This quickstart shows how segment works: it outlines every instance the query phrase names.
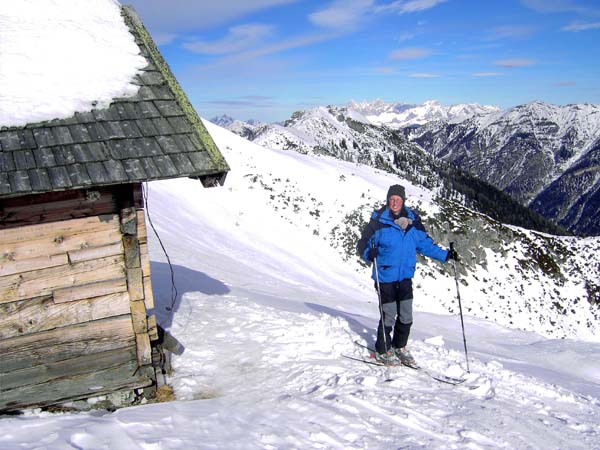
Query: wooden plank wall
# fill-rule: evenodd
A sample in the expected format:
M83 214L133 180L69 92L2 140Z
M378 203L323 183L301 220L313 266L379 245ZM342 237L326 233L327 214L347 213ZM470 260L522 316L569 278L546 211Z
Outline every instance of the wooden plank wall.
M119 209L118 200L129 196L132 189L131 185L122 185L114 187L94 187L93 189L60 191L28 196L4 199L0 200L0 229L19 227L30 225L60 221L72 218L82 218L97 215L116 213ZM139 185L134 188L139 190Z
M144 214L139 197L139 185L129 190L120 187L93 195L102 207L86 206L90 210L113 211L109 213L72 219L49 221L28 225L40 211L47 211L54 218L64 217L56 211L69 210L68 202L62 197L55 206L29 200L20 207L25 210L37 204L33 212L21 211L15 201L11 206L11 218L21 217L27 225L0 228L0 410L39 406L126 389L148 386L155 378L152 364L150 339L158 339L155 318L147 319L147 309L153 308ZM65 195L78 203L89 194Z

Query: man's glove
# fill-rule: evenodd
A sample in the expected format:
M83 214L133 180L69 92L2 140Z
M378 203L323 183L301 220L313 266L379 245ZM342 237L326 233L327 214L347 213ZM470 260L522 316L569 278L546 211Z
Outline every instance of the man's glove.
M459 258L458 254L454 248L455 247L450 247L450 250L449 248L448 253L446 261L454 260L458 262Z
M378 255L378 248L376 247L371 247L369 250L368 255L367 255L369 260L372 261L376 260L375 259Z

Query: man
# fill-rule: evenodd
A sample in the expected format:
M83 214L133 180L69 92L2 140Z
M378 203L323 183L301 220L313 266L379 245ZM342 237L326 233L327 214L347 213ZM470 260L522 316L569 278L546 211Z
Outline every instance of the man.
M377 360L386 364L402 364L416 367L416 362L406 347L413 319L412 314L413 295L412 288L412 280L415 270L417 253L444 262L458 257L454 249L446 250L436 245L424 229L420 217L405 205L406 196L404 187L400 185L393 185L388 189L386 206L373 212L370 220L364 229L357 246L360 256L368 263L375 261L372 277L375 281L375 286L378 291L382 315L378 328L375 348ZM391 335L393 327L393 339Z

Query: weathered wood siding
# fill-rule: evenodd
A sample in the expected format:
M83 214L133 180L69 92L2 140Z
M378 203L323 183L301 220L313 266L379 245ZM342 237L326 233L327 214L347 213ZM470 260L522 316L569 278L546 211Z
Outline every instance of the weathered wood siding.
M149 386L155 377L152 364L150 340L156 338L156 323L153 317L148 320L147 310L153 307L145 225L139 186L119 186L100 190L45 194L23 199L11 199L0 203L0 365L0 410L45 405L77 398L83 398L119 390Z
M81 218L118 212L120 200L131 195L132 185L121 185L114 187L97 187L87 190L74 190L60 191L28 196L2 199L0 211L0 228L22 227L28 225L61 221L72 218ZM135 190L140 190L136 185Z

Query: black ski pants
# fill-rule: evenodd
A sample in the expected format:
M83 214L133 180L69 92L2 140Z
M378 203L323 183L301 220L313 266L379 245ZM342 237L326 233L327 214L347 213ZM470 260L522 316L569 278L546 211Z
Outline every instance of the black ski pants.
M375 348L378 353L384 353L392 348L401 348L405 347L408 341L411 326L413 321L412 312L413 296L411 279L406 279L398 282L386 283L380 283L380 289L382 317L380 319L377 334L377 338Z

